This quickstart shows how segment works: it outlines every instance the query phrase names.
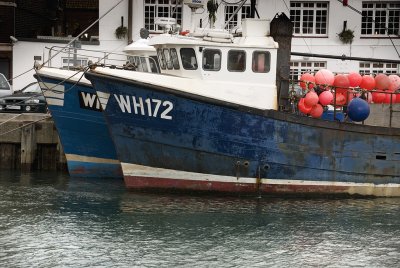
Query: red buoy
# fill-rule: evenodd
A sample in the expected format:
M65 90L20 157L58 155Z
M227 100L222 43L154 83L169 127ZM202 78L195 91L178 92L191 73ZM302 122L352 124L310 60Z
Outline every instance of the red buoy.
M307 93L305 97L305 102L304 100L305 105L310 106L308 107L312 107L318 103L319 99L318 94L313 91L311 91Z
M304 102L305 100L305 98L300 98L298 105L299 110L304 114L308 115L310 112L312 108L312 107L307 106Z
M364 75L362 78L362 80L360 84L360 87L367 90L371 90L375 88L375 80L372 76L368 75Z
M375 78L375 88L378 90L384 90L388 89L390 84L390 80L388 76L384 74L380 73Z
M300 78L300 86L303 90L312 89L314 86L315 81L315 77L312 74L308 73L303 73Z
M325 91L323 91L319 96L319 103L324 106L328 105L332 102L333 98L333 95L331 91L327 90Z
M372 92L372 99L374 103L382 103L384 102L386 98L386 94L381 92Z
M315 75L315 82L320 85L325 85L329 86L333 85L334 79L334 74L330 71L326 69L320 69Z
M317 105L313 106L310 112L310 115L314 118L320 118L322 116L323 112L323 108L321 104L315 104Z
M348 75L348 76L350 87L358 87L360 85L362 78L362 76L358 73L354 72L350 72Z

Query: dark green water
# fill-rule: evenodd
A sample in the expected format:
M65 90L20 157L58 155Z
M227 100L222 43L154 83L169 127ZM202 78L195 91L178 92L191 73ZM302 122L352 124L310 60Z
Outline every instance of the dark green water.
M73 179L64 174L54 173L37 173L25 174L0 172L0 267L7 267L400 267L400 198L352 199L251 198L243 199L238 198L147 194L134 193L126 191L122 181Z

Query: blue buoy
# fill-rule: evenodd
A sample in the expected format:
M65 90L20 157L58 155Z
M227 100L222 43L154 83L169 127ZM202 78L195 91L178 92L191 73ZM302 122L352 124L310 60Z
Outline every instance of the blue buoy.
M369 116L370 112L370 108L368 102L360 98L353 98L348 105L347 110L348 115L351 120L356 122L360 122L363 121Z

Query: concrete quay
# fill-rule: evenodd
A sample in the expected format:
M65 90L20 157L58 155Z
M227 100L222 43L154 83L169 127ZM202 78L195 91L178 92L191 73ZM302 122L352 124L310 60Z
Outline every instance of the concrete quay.
M23 171L40 170L55 170L66 171L66 159L59 138L56 128L50 114L32 113L20 114L4 113L0 113L0 169L19 170Z

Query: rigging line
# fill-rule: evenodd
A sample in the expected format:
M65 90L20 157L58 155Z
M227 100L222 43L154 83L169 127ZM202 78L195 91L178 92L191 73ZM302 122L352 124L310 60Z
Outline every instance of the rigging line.
M82 79L84 75L90 68L90 66L86 66L81 70L79 70L70 76L60 81L60 82L49 88L49 86L45 83L43 81L38 73L38 69L34 68L36 74L38 79L46 88L47 89L42 89L42 93L46 92L47 91L51 91L57 94L64 94L68 92L74 88ZM69 80L73 77L80 73L81 71L82 73L78 80L74 82L74 83L71 87L66 90L62 92L53 89L55 88L59 85L60 85ZM105 52L103 57L98 59L98 61L94 63L97 64L107 57L113 52L121 47L122 45L117 46L114 50L107 52Z
M376 22L374 18L369 16L363 16L362 11L360 11L350 5L345 6L349 8L352 10L361 15L361 16L366 18L372 22ZM339 2L343 4L343 0L336 0ZM386 28L384 28L387 33L389 29L385 27ZM398 37L400 37L400 35L398 34L393 34L396 35ZM388 33L387 35L390 37Z
M25 127L36 123L41 121L46 120L52 117L51 115L47 115L47 116L41 119L34 121L18 127L5 132L0 134L0 136L2 136L6 134L10 133L16 130L21 129Z
M304 37L302 35L301 37L303 40L309 52L311 53L311 49L307 43ZM281 0L285 5L289 13L289 18L290 16L290 9L287 4L285 0Z
M83 72L83 73L80 78L76 81L72 87L71 87L66 91L64 91L64 94L75 87L80 81L85 73L86 72L90 69L90 66L85 66L82 70L78 70L73 74L70 76L62 80L61 81L50 88L44 83L40 77L40 76L37 71L37 68L34 68L35 72L37 76L40 80L46 87L48 89L42 90L42 92L51 91L55 92L56 93L62 94L63 93L56 91L58 90L52 90L56 87L71 79L71 78L75 76L81 72ZM96 61L95 64L97 64L109 56L110 54L119 49L124 45L122 44L112 50L108 52L104 52L104 56ZM128 56L129 55L125 53L125 55L127 55ZM43 66L44 66L44 64L40 65ZM134 33L137 34L138 32ZM62 48L63 49L66 47Z
M63 47L65 48L69 47L73 42L77 40L77 39L94 25L105 16L109 13L116 7L125 0L120 0L120 1L107 11L95 21L91 24L85 29L75 37L66 45ZM33 66L32 68L15 77L11 78L9 81L13 80L18 77L22 75L27 73L33 69L35 68ZM43 65L45 64L60 53L59 51L45 62L44 61Z
M68 92L78 85L78 84L81 80L86 72L90 69L87 65L84 69L84 70L76 72L76 73L69 77L63 80L51 87L48 86L47 83L43 82L43 81L40 76L37 72L37 70L35 69L38 79L46 88L44 91L42 88L42 92L45 92L50 91L59 94L64 94ZM57 90L54 90L55 87L62 84L74 76L80 73L81 73L82 71L82 73L78 80L74 82L74 83L71 87L66 90L62 92Z
M229 2L225 1L226 0L221 0L221 2L225 3L227 5L236 5L244 1L245 2L247 1L244 0L240 0L236 2L231 2L233 3Z
M375 23L376 22L375 19L369 16L363 16L362 11L360 11L350 5L347 5L347 7L359 14L363 17L364 17L371 21ZM398 56L400 57L400 54L395 45L389 33L389 29L385 27L385 31L393 46ZM343 0L336 0L339 2L343 4ZM398 34L393 34L396 35L398 37L400 37L400 35Z
M7 120L4 121L0 123L0 126L18 117L22 115L23 114L17 114L17 115L12 117Z

